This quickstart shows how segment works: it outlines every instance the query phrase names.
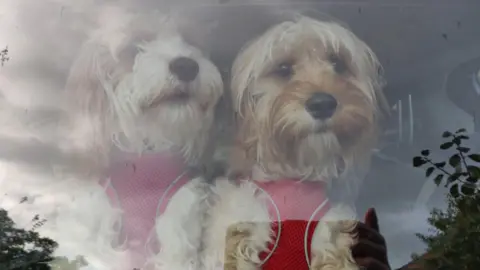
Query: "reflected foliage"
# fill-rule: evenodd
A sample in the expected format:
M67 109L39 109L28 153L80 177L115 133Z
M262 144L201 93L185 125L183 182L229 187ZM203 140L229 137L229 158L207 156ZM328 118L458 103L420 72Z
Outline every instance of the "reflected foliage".
M48 265L53 259L52 254L57 247L57 243L50 239L41 237L38 233L33 230L28 231L23 229L17 228L5 209L0 209L0 269L17 270L48 270L52 268Z
M427 254L422 256L414 255L414 259L421 265L421 269L443 270L462 269L468 270L480 269L480 257L478 253L480 249L480 195L478 181L480 177L480 154L470 152L470 148L463 146L463 142L469 139L465 129L460 129L455 132L444 131L443 136L446 141L440 145L440 150L454 150L453 154L446 161L434 161L430 156L431 150L422 150L420 155L413 158L413 166L424 168L426 177L434 176L433 180L438 185L442 184L450 189L447 196L448 206L446 210L434 209L428 219L428 223L432 226L429 234L420 234L416 235L427 245Z
M455 153L446 161L434 161L430 156L430 150L422 150L421 155L413 158L413 167L424 167L426 177L430 177L436 173L434 180L437 185L444 184L444 186L449 188L450 195L454 198L458 198L462 196L472 196L479 192L478 183L480 176L480 169L478 166L480 162L480 154L476 153L470 153L471 149L462 145L463 141L470 139L465 133L466 129L459 129L454 133L447 131L443 133L443 137L447 140L439 146L441 150L446 150L455 149Z

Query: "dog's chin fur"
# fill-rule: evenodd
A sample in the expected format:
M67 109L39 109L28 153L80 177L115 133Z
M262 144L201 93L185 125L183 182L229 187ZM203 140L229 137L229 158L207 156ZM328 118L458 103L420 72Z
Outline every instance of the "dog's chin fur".
M347 186L360 177L360 173L368 168L371 150L376 140L378 121L386 105L382 92L381 68L372 50L350 31L336 23L316 20L306 17L299 17L276 25L248 44L238 55L233 65L231 89L236 116L237 136L232 155L231 167L233 175L245 174L258 181L282 179L296 179L306 181L344 182ZM261 269L260 253L266 250L271 235L269 221L269 217L265 210L265 199L255 195L256 187L227 183L219 179L212 191L216 194L209 218L210 223L205 237L211 241L206 245L207 252L212 258L218 253L228 269ZM343 203L332 207L317 226L312 242L311 269L358 269L351 256L350 248L356 239L351 233L356 224L354 210ZM319 92L329 93L337 100L338 105L333 116L323 121L314 119L305 108L306 101L313 94ZM287 62L293 71L288 77L276 72L276 67Z
M130 265L128 253L121 244L114 249L118 236L117 223L121 217L121 211L111 206L104 189L98 182L105 178L105 173L112 161L114 150L139 154L146 152L167 152L179 154L188 165L199 163L204 153L213 123L214 109L223 92L223 85L219 71L199 49L185 42L173 19L160 20L156 14L150 18L143 14L131 14L119 8L108 8L99 18L112 16L120 19L113 25L102 25L84 45L70 72L66 86L67 110L72 117L72 137L69 145L63 148L84 153L88 169L80 174L67 175L54 172L44 179L36 176L17 182L28 187L24 191L20 185L3 185L12 193L23 191L25 196L38 198L33 202L20 205L22 216L30 215L48 219L46 223L37 229L39 233L58 242L59 246L56 255L64 255L72 259L77 255L84 256L91 269L126 269ZM156 223L159 241L170 249L149 259L158 265L164 265L162 269L187 269L196 245L195 239L201 216L201 201L204 197L201 178L187 185L172 201L173 207L183 207L180 212L167 209L161 220ZM176 57L190 57L199 63L199 75L191 82L183 85L169 70L169 62ZM178 91L188 92L188 99L179 99L175 96Z

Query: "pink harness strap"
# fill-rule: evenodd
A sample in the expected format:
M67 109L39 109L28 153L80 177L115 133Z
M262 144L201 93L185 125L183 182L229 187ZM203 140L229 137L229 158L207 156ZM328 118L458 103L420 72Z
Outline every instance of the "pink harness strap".
M149 253L146 249L147 246L154 250L158 250L160 244L155 241L149 242L157 237L151 237L154 229L156 217L162 214L171 198L183 185L189 181L188 175L185 170L185 166L183 161L177 157L169 155L145 155L128 162L116 164L112 166L110 174L110 181L106 180L101 184L106 186L106 191L113 205L123 210L123 216L121 224L121 236L120 243L126 243L128 250L137 255L133 259L136 267L142 267Z
M281 220L308 220L311 218L320 218L315 216L312 216L315 210L327 199L323 182L301 181L294 179L285 179L283 180L278 180L265 182L255 181L255 184L263 191L267 193L275 205L271 204L269 207L272 216L276 222L278 218L274 207L278 208Z

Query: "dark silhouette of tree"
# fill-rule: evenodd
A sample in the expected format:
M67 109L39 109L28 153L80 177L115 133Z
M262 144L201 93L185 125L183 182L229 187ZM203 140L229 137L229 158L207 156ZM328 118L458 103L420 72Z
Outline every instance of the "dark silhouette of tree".
M420 234L416 235L427 245L427 254L422 256L414 255L417 266L421 265L420 269L445 270L464 270L480 269L480 225L480 188L479 184L480 174L480 154L470 153L471 149L462 145L463 141L468 140L465 129L460 129L455 132L445 131L442 136L447 140L439 146L441 150L455 149L455 153L445 161L434 161L430 156L430 150L421 150L421 155L413 158L413 166L424 168L426 177L436 174L434 180L437 185L442 184L450 190L447 196L448 205L446 210L434 209L427 221L433 228L429 234ZM404 269L416 269L411 266Z
M32 220L33 225L31 230L26 230L17 228L5 209L0 209L0 270L75 270L87 265L83 257L78 255L75 260L71 261L64 257L53 257L52 255L58 244L54 241L48 238L41 237L35 230L44 224L46 220L40 218L37 214ZM10 60L8 47L0 50L0 65L3 66L6 62ZM19 202L23 203L27 201L26 197Z
M57 243L51 239L40 237L38 233L33 230L28 231L23 229L17 228L5 209L0 209L0 269L13 270L49 270L52 268L48 265L53 259L52 254L57 247ZM38 224L36 217L32 220Z
M18 228L10 217L6 209L0 209L0 269L4 270L51 270L49 264L53 259L52 254L57 247L57 243L50 239L41 237L35 230L46 221L41 219L38 215L32 219L33 225L32 230L26 230ZM2 67L10 58L8 55L8 47L0 51L0 63ZM23 198L19 203L24 203L27 198Z

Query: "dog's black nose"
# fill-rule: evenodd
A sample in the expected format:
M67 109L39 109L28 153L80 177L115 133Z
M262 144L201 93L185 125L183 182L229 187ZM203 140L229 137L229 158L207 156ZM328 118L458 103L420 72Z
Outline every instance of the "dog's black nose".
M323 120L331 117L334 113L336 109L337 105L337 101L332 95L325 93L314 93L305 103L306 110L310 113L313 118L316 119Z
M170 71L181 81L186 82L190 82L194 80L198 74L199 72L199 67L198 63L194 60L190 58L186 57L180 57L176 58L170 62L169 67Z

